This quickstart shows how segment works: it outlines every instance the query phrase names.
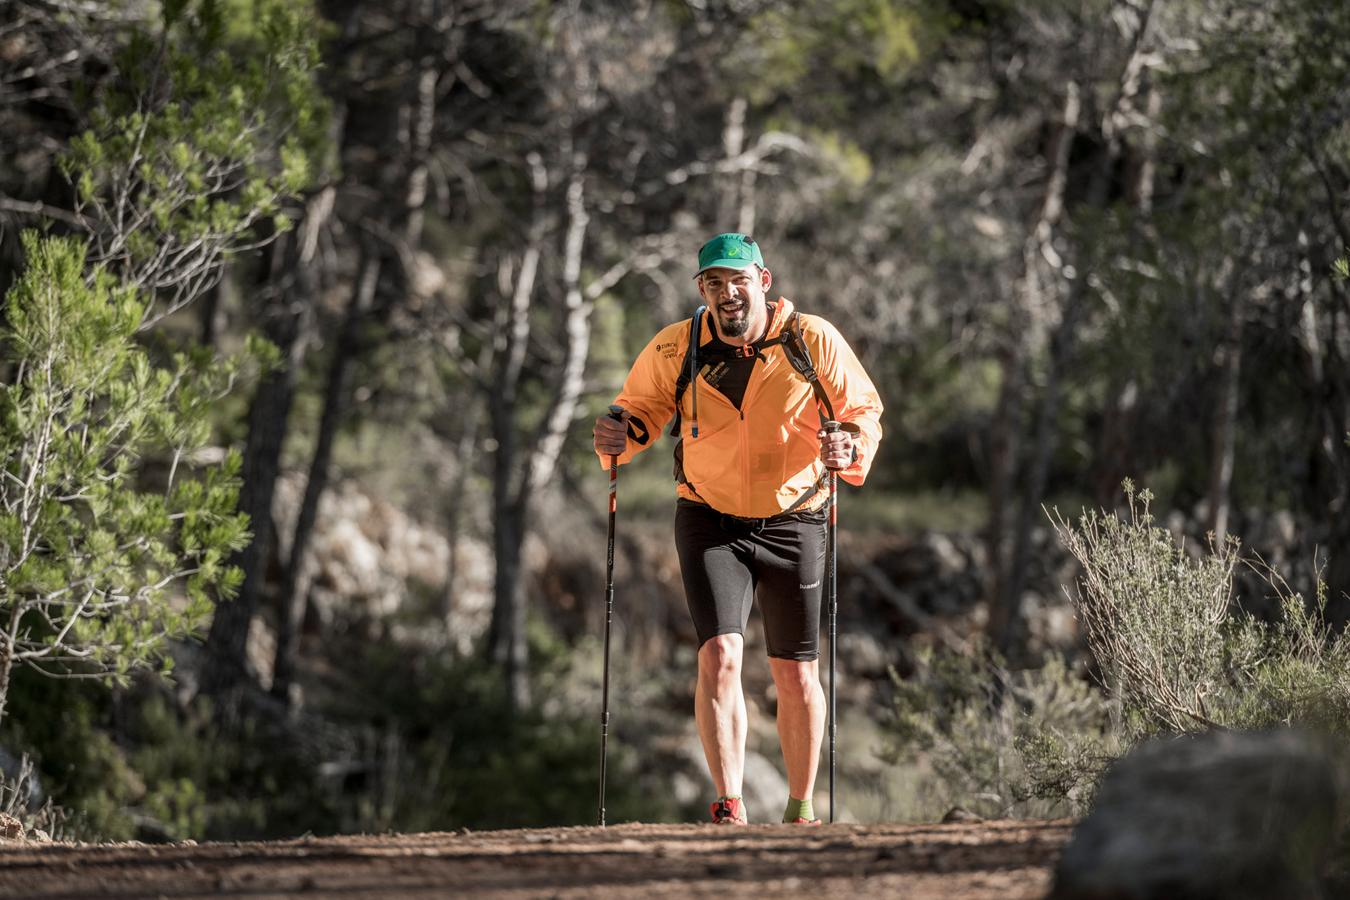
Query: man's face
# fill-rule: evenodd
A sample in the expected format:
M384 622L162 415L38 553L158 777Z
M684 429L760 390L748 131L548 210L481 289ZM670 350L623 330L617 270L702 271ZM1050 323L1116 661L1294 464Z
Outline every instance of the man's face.
M759 339L767 325L766 294L772 283L772 273L755 265L742 269L718 268L708 269L699 276L697 284L704 302L714 311L719 333L724 338L742 338L748 341Z

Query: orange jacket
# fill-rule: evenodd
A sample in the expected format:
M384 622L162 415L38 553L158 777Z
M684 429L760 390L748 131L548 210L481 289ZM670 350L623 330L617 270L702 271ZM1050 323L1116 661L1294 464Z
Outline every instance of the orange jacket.
M790 508L803 492L810 491L824 471L819 444L820 413L809 382L792 367L781 346L772 346L754 366L739 410L700 375L698 379L698 438L692 437L694 384L685 391L681 401L684 473L688 483L677 485L677 495L706 503L723 513L746 517L768 517ZM837 328L816 315L800 315L801 332L838 421L856 424L854 463L838 473L851 484L862 485L882 436L880 421L883 406L875 387ZM630 429L626 451L617 458L622 465L653 444L674 413L675 384L689 344L690 326L686 319L663 328L640 353L615 401L641 423ZM791 302L781 297L774 306L765 337L778 336L793 308ZM706 318L700 325L700 347L714 337ZM827 502L827 491L798 508L815 509ZM609 467L609 456L599 453L602 468Z

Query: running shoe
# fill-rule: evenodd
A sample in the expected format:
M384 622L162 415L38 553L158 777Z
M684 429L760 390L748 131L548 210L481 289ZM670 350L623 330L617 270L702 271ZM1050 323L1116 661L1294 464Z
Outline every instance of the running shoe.
M745 814L742 798L722 798L711 804L710 809L713 823L719 825L747 825L748 821Z

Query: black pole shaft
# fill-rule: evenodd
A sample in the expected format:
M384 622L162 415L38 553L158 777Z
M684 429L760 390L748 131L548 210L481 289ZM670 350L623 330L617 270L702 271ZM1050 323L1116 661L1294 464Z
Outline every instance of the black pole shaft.
M827 596L829 643L828 729L829 747L829 759L830 823L834 823L836 814L836 748L837 726L836 702L837 586L837 472L831 468L829 476L829 508L826 555L827 565ZM830 421L823 426L827 432L832 433L840 430L840 422Z
M617 500L618 465L617 456L611 455L609 471L609 501L607 547L606 603L603 660L601 728L601 751L599 781L598 823L602 827L606 825L605 799L607 766L607 742L609 718L609 683L611 636L614 600L614 558ZM613 419L622 420L622 407L611 406L608 412Z

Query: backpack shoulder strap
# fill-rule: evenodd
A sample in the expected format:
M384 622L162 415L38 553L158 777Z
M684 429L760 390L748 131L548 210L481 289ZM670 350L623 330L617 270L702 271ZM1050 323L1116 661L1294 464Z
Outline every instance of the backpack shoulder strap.
M818 403L822 408L823 421L836 419L833 406L819 379L808 347L802 335L799 312L794 311L776 338L763 342L764 346L781 344L785 355L792 366L811 386Z
M669 434L678 438L681 432L681 413L680 406L683 395L698 370L697 356L701 331L701 320L707 308L705 304L699 307L690 321L690 329L688 345L675 385L674 394L674 402L675 410ZM697 403L697 391L693 401Z

